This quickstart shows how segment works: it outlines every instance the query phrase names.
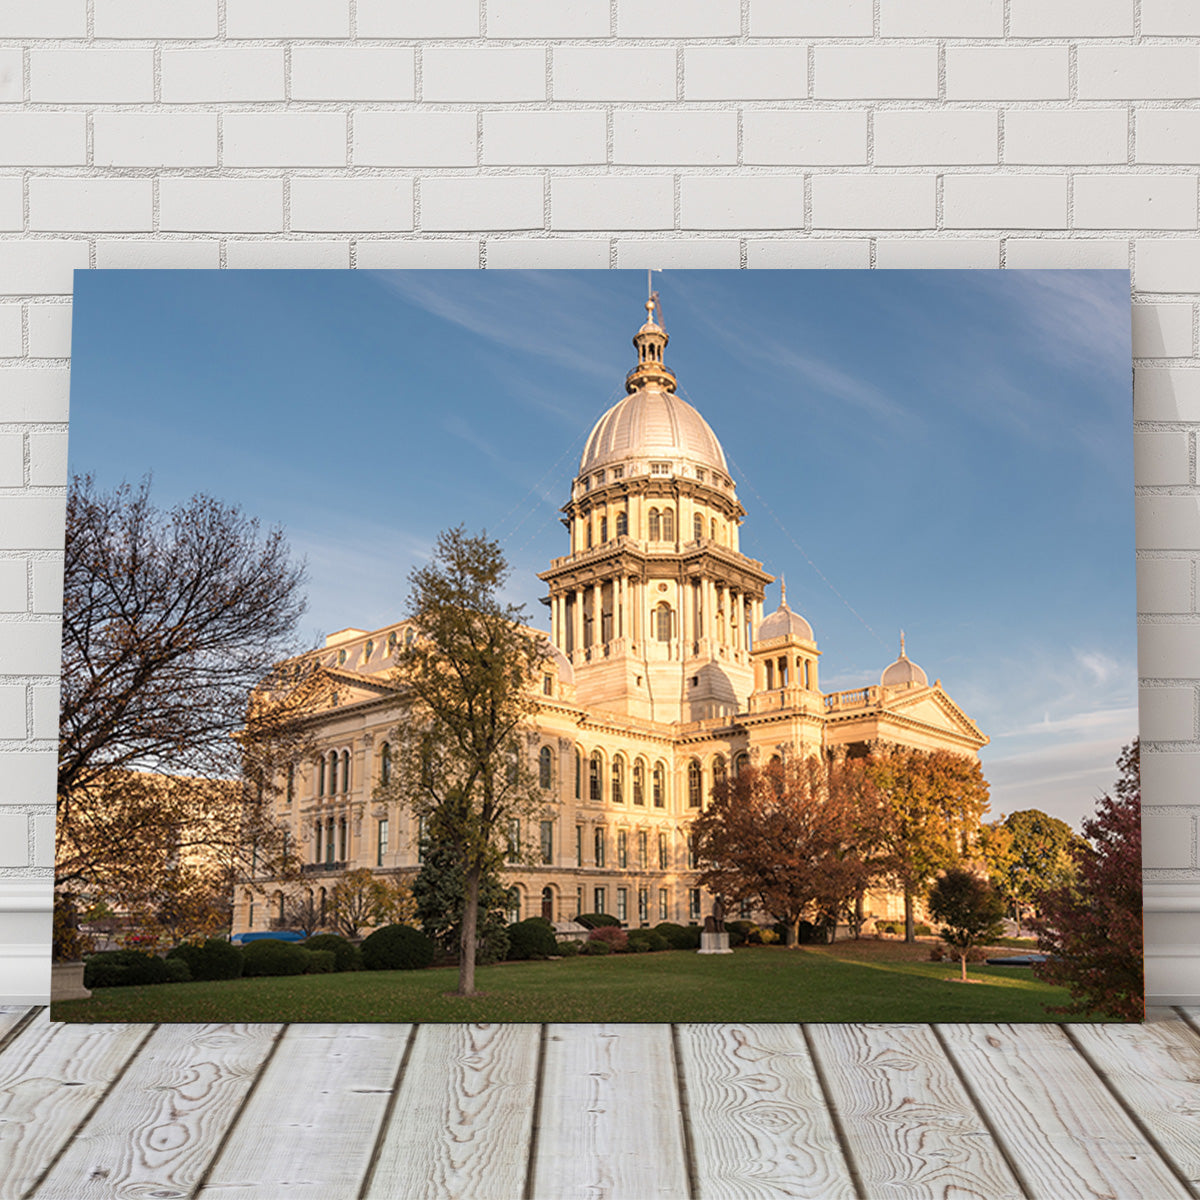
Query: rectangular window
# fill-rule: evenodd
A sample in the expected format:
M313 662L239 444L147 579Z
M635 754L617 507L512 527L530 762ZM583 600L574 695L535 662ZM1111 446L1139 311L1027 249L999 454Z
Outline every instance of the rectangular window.
M584 910L583 906L584 902L584 889L581 885L576 887L576 895L575 916L578 917Z
M648 834L646 830L638 830L638 868L641 870L646 870L648 866Z
M575 848L576 864L579 868L583 866L583 827L577 825L575 828Z
M549 675L543 675L543 694L547 696L553 696L553 677Z
M670 471L671 464L666 462L651 462L651 474L659 476L668 475Z
M699 920L701 908L700 890L696 888L688 889L689 920Z
M543 819L540 823L540 838L541 860L543 864L553 864L553 821Z
M642 887L638 889L638 918L640 922L645 923L649 922L649 888Z
M426 854L426 817L418 817L417 826L417 863L424 863Z
M622 887L617 889L617 909L616 916L623 924L628 920L627 908L627 902L628 890Z
M605 887L596 887L594 890L594 899L593 912L600 913L604 913L606 905L605 892Z
M695 838L694 834L689 833L687 837L687 863L688 869L695 869L697 865L697 859Z
M659 912L659 921L667 921L669 918L669 907L668 890L665 888L660 888L658 892Z
M388 850L389 822L387 818L381 818L378 823L377 858L377 866L383 866L385 856Z
M618 867L623 869L628 866L627 847L627 831L621 828L617 833L617 857Z
M594 865L597 867L605 867L605 842L604 831L602 827L596 827L594 834Z
M657 836L658 855L659 869L664 870L668 869L669 863L667 836L665 832L660 832Z
M520 853L520 823L518 818L510 818L507 823L506 836L506 860L510 863L517 861Z

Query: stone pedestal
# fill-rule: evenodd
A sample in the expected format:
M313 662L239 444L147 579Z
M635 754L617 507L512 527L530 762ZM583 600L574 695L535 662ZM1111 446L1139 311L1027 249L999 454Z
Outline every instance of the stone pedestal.
M697 954L733 954L729 944L729 936L727 932L701 932L701 944Z
M80 962L56 962L51 964L51 1004L60 1001L90 998L93 993L83 985L85 963Z

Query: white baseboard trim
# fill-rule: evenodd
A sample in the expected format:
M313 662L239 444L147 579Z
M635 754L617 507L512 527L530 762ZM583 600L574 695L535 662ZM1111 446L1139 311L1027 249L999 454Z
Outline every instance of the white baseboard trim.
M48 1004L50 997L50 954L48 945L0 944L0 1003L37 1005Z
M53 906L53 880L48 877L44 879L24 879L0 878L0 917L5 913L51 913Z
M1168 994L1164 995L1147 995L1146 1002L1148 1007L1195 1007L1200 1006L1200 995L1183 995Z

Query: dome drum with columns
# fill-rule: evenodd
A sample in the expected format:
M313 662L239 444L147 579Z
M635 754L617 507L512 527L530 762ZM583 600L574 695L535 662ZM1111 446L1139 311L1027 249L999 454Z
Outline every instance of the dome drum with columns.
M564 513L570 549L538 577L547 585L552 651L543 671L527 741L546 797L546 818L521 831L521 840L541 850L539 863L508 868L513 917L539 915L562 921L582 911L608 911L629 925L699 921L713 901L699 886L688 843L689 822L707 805L713 784L744 766L839 752L862 753L874 742L888 742L973 756L988 740L944 691L901 651L874 685L826 694L819 687L817 638L809 622L786 602L764 616L764 596L774 577L739 550L739 526L745 517L719 441L700 413L676 392L676 377L664 361L668 339L652 296L634 342L639 359L626 378L626 395L599 418L587 441ZM388 770L388 732L395 724L393 652L412 632L404 622L375 631L346 629L300 660L324 671L329 696L312 718L318 752L279 791L279 817L288 823L306 861L301 888L323 898L344 871L357 867L410 880L417 870L417 824L406 811L373 800L373 789ZM234 931L265 927L282 886L265 901L242 889L236 898ZM867 911L889 921L903 914L899 896L869 894Z

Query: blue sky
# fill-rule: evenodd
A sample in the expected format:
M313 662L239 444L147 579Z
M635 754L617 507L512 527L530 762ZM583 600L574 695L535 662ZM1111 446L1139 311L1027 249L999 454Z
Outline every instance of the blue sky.
M996 814L1038 806L1077 824L1114 779L1117 751L1137 733L1128 276L1127 272L672 272L654 274L681 393L701 411L723 444L743 507L742 550L787 579L789 603L815 627L825 691L876 683L906 630L908 652L993 739L982 755ZM347 625L371 630L402 616L409 571L427 555L439 529L458 523L500 537L512 566L511 595L548 629L537 572L568 548L558 517L591 425L621 396L646 293L645 272L87 271L75 275L70 464L105 487L152 473L154 501L165 506L206 491L284 529L310 574L306 643Z

